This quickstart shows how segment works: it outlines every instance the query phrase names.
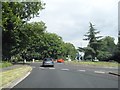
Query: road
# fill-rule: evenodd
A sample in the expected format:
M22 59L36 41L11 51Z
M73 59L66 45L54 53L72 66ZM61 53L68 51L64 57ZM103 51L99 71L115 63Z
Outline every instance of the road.
M112 70L116 70L117 69L107 68L101 68L87 67L72 65L66 64L68 65L55 63L55 67L40 67L40 63L32 63L29 65L31 65L33 69L30 75L14 87L12 88L118 88L118 77L114 75L108 74L107 72Z

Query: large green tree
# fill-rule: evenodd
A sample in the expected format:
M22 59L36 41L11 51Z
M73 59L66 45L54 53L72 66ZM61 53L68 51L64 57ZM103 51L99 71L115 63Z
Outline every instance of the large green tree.
M19 42L20 51L19 49L20 52L21 50L21 54L26 55L24 53L28 54L27 55L27 57L32 58L40 57L39 50L40 48L42 51L41 47L44 46L44 39L43 35L45 34L46 28L45 23L41 21L42 22L36 22L28 23L24 25L24 29L21 29L25 31L23 31L26 36L26 38L21 35ZM27 39L27 41L23 41L26 39Z
M88 37L82 40L88 40L89 42L88 47L92 48L94 50L91 50L95 52L93 55L93 52L91 52L92 60L95 59L96 55L97 57L97 50L99 45L98 44L98 39L102 37L100 36L96 36L99 32L100 34L100 31L96 31L95 27L94 29L95 24L94 26L91 22L90 24L90 28L86 35L83 36Z
M114 54L113 59L118 62L120 63L120 29L118 32L118 38L117 49L115 53Z
M40 2L42 1L38 2L2 2L2 27L3 31L2 38L2 42L3 48L2 46L3 56L4 60L5 58L10 59L11 57L11 56L15 55L16 50L17 50L16 46L18 45L19 38L21 37L23 38L25 37L26 39L24 40L26 43L27 39L27 36L25 32L24 34L21 29L25 28L24 27L23 23L24 24L29 20L35 16L37 16L39 14L39 10L42 10L44 5L44 4ZM22 35L20 37L18 35Z
M109 61L116 51L117 50L116 46L117 47L114 42L114 38L109 36L107 36L103 38L100 40L100 45L97 51L98 51L98 52L97 56L99 60L104 60Z
M77 51L78 50L76 50L74 45L70 43L64 43L63 46L64 47L63 50L64 57L68 57L68 56L73 60L75 60L76 55Z

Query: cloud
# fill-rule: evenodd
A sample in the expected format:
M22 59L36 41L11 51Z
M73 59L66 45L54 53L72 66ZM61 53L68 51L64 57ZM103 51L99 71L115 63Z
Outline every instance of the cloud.
M41 21L41 20L45 22L47 27L47 31L50 32L55 33L61 36L65 42L69 42L73 43L76 47L79 47L81 44L83 47L87 45L87 41L83 41L84 35L89 29L89 22L93 22L91 23L95 24L95 28L101 32L100 35L107 36L111 36L115 38L115 42L117 42L118 28L118 1L120 0L44 0L44 1L46 4L45 9L40 12L40 17L37 17L31 20L31 22L34 21Z

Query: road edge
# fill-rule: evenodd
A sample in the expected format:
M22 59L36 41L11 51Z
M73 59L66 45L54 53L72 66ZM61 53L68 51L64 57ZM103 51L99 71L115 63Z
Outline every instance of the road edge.
M108 72L108 74L117 75L115 76L120 76L120 74L112 72Z
M2 90L4 90L4 88L9 88L9 89L14 87L15 86L27 77L29 76L32 70L32 66L31 69L31 70L26 73L26 74L19 78L18 78L7 84L2 87Z

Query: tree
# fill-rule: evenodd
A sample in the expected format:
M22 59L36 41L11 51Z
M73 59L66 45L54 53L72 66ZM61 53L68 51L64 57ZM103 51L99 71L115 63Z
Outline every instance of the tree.
M115 43L114 42L114 38L110 37L111 36L107 36L103 38L100 40L100 45L97 51L97 58L100 60L104 60L109 61L114 54L117 49Z
M46 32L43 37L44 43L44 45L40 48L44 51L41 51L43 58L47 57L58 58L58 56L61 56L61 52L62 54L61 49L63 41L61 37L56 34L52 33L48 33Z
M107 51L111 53L112 54L115 52L116 48L116 46L114 42L114 38L109 36L107 36L103 38L100 40L101 45L98 50L105 51Z
M68 54L72 60L74 60L76 56L77 50L76 50L74 45L70 43L64 43L63 46L63 51L64 57L63 55L64 58L68 57Z
M45 34L46 28L45 23L41 21L42 22L36 22L28 23L24 25L24 29L22 29L23 31L22 32L26 35L28 40L26 41L23 40L27 38L23 37L23 35L18 36L20 37L19 42L19 46L17 46L21 49L18 51L22 51L20 52L22 53L26 52L28 55L29 59L32 58L39 58L40 57L39 50L44 45L44 41L43 36Z
M120 29L118 33L118 37L117 50L115 52L113 57L111 58L120 63Z
M26 33L24 33L20 30L24 28L23 24L35 16L36 16L40 13L38 11L43 9L44 4L40 2L2 2L2 27L3 31L1 32L3 32L2 37L2 46L3 56L4 60L6 57L9 61L11 57L11 56L15 55L15 51L18 49L16 47L18 43L16 43L20 40L15 40L19 38L19 34L20 32L22 36L25 37L26 37Z
M94 26L91 22L90 24L90 28L86 35L83 36L88 37L82 40L89 40L89 42L88 46L92 48L95 52L96 53L92 54L92 60L96 58L95 57L97 56L98 42L98 39L102 37L103 36L96 36L96 34L100 33L100 31L96 31L95 27L94 29L95 24ZM91 53L92 53L92 52L91 51Z
M93 57L95 54L96 53L94 49L89 46L84 48L85 54L84 56L85 60L92 60L93 62Z

